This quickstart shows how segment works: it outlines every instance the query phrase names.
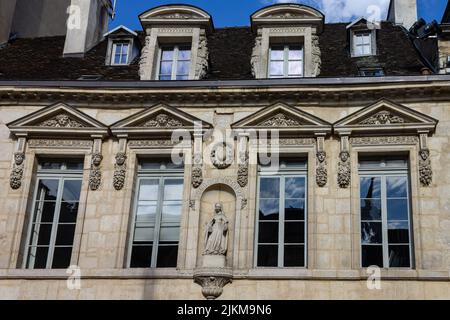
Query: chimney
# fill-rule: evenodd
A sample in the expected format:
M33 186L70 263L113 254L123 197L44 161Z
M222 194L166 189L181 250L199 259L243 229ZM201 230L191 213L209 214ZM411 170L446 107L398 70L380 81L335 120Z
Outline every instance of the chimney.
M111 0L71 0L71 4L68 10L67 30L63 56L66 57L83 57L85 53L99 43L103 39L103 34L107 32L108 22L112 7Z
M16 0L1 0L0 3L0 46L8 42L10 36L12 25L16 4Z
M412 25L418 20L417 7L417 0L391 0L390 3L387 20L396 24L397 25L401 25L409 30Z

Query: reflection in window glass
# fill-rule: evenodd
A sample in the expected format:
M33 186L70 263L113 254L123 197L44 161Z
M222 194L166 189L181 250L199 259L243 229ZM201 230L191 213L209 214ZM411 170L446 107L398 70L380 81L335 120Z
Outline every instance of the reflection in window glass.
M270 49L269 74L269 78L294 77L303 77L303 47L298 45L272 45Z
M180 45L175 45L173 46L163 46L161 49L161 57L159 69L159 80L189 80L189 72L191 61L191 50L190 46Z

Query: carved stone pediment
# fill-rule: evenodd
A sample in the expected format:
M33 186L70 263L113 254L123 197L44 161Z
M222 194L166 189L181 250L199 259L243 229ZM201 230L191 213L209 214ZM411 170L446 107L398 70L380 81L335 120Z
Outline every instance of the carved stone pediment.
M117 122L111 126L111 130L114 135L141 136L152 135L170 135L175 129L182 129L192 132L194 129L196 124L201 124L203 131L212 127L210 124L180 110L163 104L159 104L146 109Z
M45 136L58 137L62 136L85 137L99 136L103 137L107 135L108 129L105 125L84 113L74 108L63 103L57 103L57 104L49 106L25 116L12 122L7 125L13 134L30 137L37 136Z
M336 132L349 134L364 133L375 133L379 134L384 132L388 134L409 132L410 133L427 132L431 133L435 131L438 120L416 111L412 109L385 99L381 99L375 103L364 108L340 120L333 125Z
M313 134L317 132L327 133L331 132L331 124L321 119L301 110L282 103L277 103L268 107L267 107L232 124L232 129L245 129L266 130L276 129L283 133L294 132L306 134Z

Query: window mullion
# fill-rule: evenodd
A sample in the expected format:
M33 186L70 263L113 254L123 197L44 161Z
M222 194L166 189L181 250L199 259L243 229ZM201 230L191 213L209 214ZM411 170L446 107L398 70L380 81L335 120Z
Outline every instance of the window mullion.
M53 219L51 235L49 245L46 268L51 268L55 247L56 238L58 226L61 204L62 195L63 193L64 181L62 177L60 177L59 180L58 187L58 191L56 199L54 216Z
M284 176L280 176L279 180L280 186L280 194L279 199L280 197L279 206L279 237L278 242L279 240L278 247L278 266L283 268L284 264L284 224L285 217L284 208L285 182L285 178Z
M158 193L157 204L155 222L154 234L154 238L152 252L152 258L151 267L154 268L157 266L157 258L159 242L160 228L161 227L162 213L163 192L164 190L164 179L163 177L159 177L159 182Z
M284 77L288 77L289 75L288 69L289 59L289 46L285 45L284 48L283 65L283 71Z
M381 178L381 189L382 211L382 230L383 258L383 267L385 268L389 268L389 264L388 241L388 235L387 212L387 200L386 175L382 175Z
M178 60L179 47L178 46L174 46L173 58L172 69L171 79L174 80L176 80L176 72L177 68Z

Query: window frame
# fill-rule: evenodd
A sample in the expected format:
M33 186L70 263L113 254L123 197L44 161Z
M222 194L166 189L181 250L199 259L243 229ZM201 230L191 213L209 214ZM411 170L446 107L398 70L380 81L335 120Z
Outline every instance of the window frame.
M373 30L355 30L351 32L351 56L354 57L364 57L371 56L375 55L376 50L375 47L376 47L375 34ZM368 35L370 41L369 41L368 45L370 46L369 49L369 53L365 54L366 53L358 54L356 48L359 47L363 47L368 44L361 43L363 44L357 44L357 37L362 34L367 35Z
M303 168L284 168L276 173L265 170L258 170L256 208L256 220L254 236L254 266L258 269L269 269L273 268L284 269L304 269L308 268L308 224L309 220L308 211L308 166L306 160L306 166ZM277 266L259 266L258 263L259 231L259 227L260 185L261 178L279 178L280 186L279 208L278 231L278 249ZM285 210L284 206L285 198L285 182L286 178L304 178L305 194L304 202L305 200L304 208L305 212L304 216L304 220L297 220L304 222L304 244L290 244L293 245L304 245L304 265L294 267L288 266L284 266L284 251L285 241L284 236L285 232ZM291 220L295 222L296 220Z
M39 185L39 181L47 179L58 180L58 191L55 203L54 215L52 225L48 254L47 256L46 267L42 269L52 270L57 268L52 268L57 232L59 224L59 219L62 200L62 195L65 181L81 181L80 197L77 202L81 204L81 197L83 190L83 170L68 170L64 163L60 169L42 169L39 163L37 172L35 175L36 183L34 187L32 200L33 202L28 220L27 233L25 240L24 258L22 262L22 268L31 270L43 268L35 268L33 263L33 267L30 267L29 255L33 247L36 248L38 244L30 244L33 237L33 225L37 223L34 219L36 212L36 208ZM72 242L71 262L73 257L76 237L76 231L80 209L78 207L77 217L75 223L75 227L74 238ZM58 246L62 248L66 246Z
M413 219L411 189L410 167L408 162L407 168L390 168L386 167L382 169L358 169L358 200L361 204L361 198L360 194L361 190L361 185L360 181L361 177L381 177L380 188L381 211L382 241L381 245L383 252L383 266L379 268L390 269L396 269L407 270L415 268L414 246ZM408 244L401 244L395 243L391 245L409 245L409 267L389 267L389 241L388 236L387 201L388 200L386 186L387 186L386 179L388 177L404 177L407 181L407 198L408 220L408 235L409 239ZM358 217L359 227L359 239L360 259L359 263L361 268L368 268L363 266L363 256L362 252L363 245L380 245L378 244L363 244L361 237L362 228L361 227L363 220L362 221L361 205L358 206L359 213ZM377 219L375 222L379 222Z
M179 43L175 44L165 44L159 45L158 51L158 55L156 73L156 80L161 81L183 81L190 80L190 71L192 63L192 47L191 43ZM170 78L170 80L161 80L161 64L165 61L172 61L172 68ZM189 72L185 75L179 75L182 76L186 76L188 79L183 79L177 80L177 73L178 61L182 61L184 62L189 61ZM189 47L190 55L190 60L179 60L178 55L181 47ZM162 60L162 53L165 48L173 48L173 60Z
M291 78L303 78L305 73L305 52L303 43L292 43L280 44L274 43L269 45L268 62L268 68L267 72L268 78L274 79ZM273 76L270 71L271 67L272 61L277 62L283 61L283 75L279 76ZM290 62L301 62L301 75L289 75L289 66ZM272 60L271 55L272 57L272 48L278 46L283 46L283 60ZM301 46L301 59L289 59L290 47L294 46Z
M112 42L112 46L111 59L110 64L113 66L124 66L129 64L129 60L131 52L131 45L132 47L131 41L127 40L116 40ZM118 45L121 45L122 48L125 45L129 46L128 47L126 55L126 61L123 63L116 63L115 60L117 53L116 53ZM123 55L121 49L120 56L120 60L121 62L124 55Z
M175 267L158 267L157 262L158 252L160 239L159 239L162 217L162 208L164 185L164 181L167 179L179 179L183 181L182 190L184 190L185 183L184 178L184 167L177 169L142 169L139 163L138 168L138 172L136 177L134 198L132 215L130 223L130 231L127 246L126 268L133 269L143 268L141 267L131 267L132 250L133 250L137 214L139 198L139 193L142 179L143 180L159 179L158 190L158 194L155 221L153 225L149 224L149 225L154 227L154 234L152 246L151 260L150 267L143 267L146 269L165 269L176 268L178 265L178 259ZM181 221L183 213L181 209L180 219L177 223L179 227L178 250L180 245L181 237ZM181 199L183 208L183 201L184 195L182 191Z

